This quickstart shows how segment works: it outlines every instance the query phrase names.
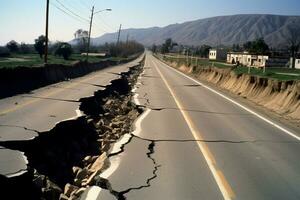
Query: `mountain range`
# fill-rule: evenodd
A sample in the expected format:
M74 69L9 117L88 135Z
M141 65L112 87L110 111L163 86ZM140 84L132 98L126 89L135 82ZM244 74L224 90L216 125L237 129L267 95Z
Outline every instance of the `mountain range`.
M124 42L129 34L130 39L133 39L147 46L154 44L162 44L167 38L171 38L177 43L185 45L200 45L205 44L213 46L222 45L242 44L248 41L254 40L258 38L263 37L270 47L282 47L286 45L287 38L289 37L291 29L297 30L300 35L300 16L287 16L260 14L245 14L241 15L221 16L192 21L179 24L174 24L163 27L156 27L136 29L124 29L121 33L121 40ZM117 33L107 33L100 37L94 38L92 39L92 43L96 45L105 43L106 42L115 42L117 39Z

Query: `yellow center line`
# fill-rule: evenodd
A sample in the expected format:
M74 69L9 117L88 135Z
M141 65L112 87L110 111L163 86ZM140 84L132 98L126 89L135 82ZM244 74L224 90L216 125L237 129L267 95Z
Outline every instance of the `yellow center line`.
M203 142L199 142L204 140L203 139L202 135L198 129L196 127L190 116L184 109L184 108L181 103L176 96L175 92L172 89L164 76L154 61L152 61L155 67L174 99L189 128L193 136L197 142L199 148L204 157L213 176L225 200L230 200L234 198L235 198L235 194L232 189L230 185L221 171L217 169L216 162L216 161L213 155L206 144Z
M52 92L50 92L43 96L40 97L45 98L46 98L59 93L62 92L67 89L73 88L80 84L84 81L88 81L96 77L93 76L88 78L87 78L81 81L82 82L71 83L67 86L64 88L60 88L56 89ZM25 103L16 105L15 107L7 109L1 112L0 111L0 115L4 115L15 111L24 107L30 105L34 103L43 100L41 99L32 99L34 100L30 100Z

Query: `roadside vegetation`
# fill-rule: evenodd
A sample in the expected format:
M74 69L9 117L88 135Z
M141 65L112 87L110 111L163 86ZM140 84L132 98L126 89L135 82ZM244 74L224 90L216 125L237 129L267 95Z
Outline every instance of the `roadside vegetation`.
M34 44L28 44L22 43L20 44L13 40L7 43L7 45L0 47L0 68L14 68L19 66L30 67L39 67L44 66L45 43L45 37L42 35L35 39ZM106 60L120 61L142 52L145 49L142 45L134 41L127 41L129 42L111 43L107 43L103 45L91 46L90 51L89 62L94 63ZM86 44L87 38L81 38L76 45L72 45L68 43L62 42L50 42L49 46L48 63L51 64L59 64L70 65L74 63L79 61L83 62L86 61Z
M246 74L280 80L300 80L300 69L290 68L283 67L273 68L267 67L264 72L264 68L259 68L251 67L249 71L249 67L239 65L239 63L229 64L222 60L216 61L209 60L209 51L212 47L208 45L195 46L189 47L180 45L175 42L169 37L162 45L152 45L151 51L157 54L162 59L167 62L175 64L179 67L183 65L188 66L193 66L195 71L199 71L204 68L215 67L223 69L230 69L234 72L239 75ZM253 41L249 41L242 45L235 44L231 47L221 47L223 48L227 48L228 51L241 52L246 51L250 52L254 54L269 54L273 53L270 48L265 42L263 38L259 38ZM300 47L300 43L294 40L292 36L292 39L289 38L288 49L284 52L294 58ZM281 53L275 53L275 56L281 55Z
M248 67L240 66L236 67L233 65L229 64L219 61L220 62L211 61L207 59L199 58L195 58L197 57L187 59L187 57L178 57L181 55L174 55L173 53L172 57L169 57L169 55L166 55L162 56L163 60L170 63L176 63L179 68L182 65L190 66L194 66L196 71L207 68L211 67L215 67L223 69L232 69L235 73L239 75L242 74L249 74L249 69ZM281 80L300 80L300 69L282 68L266 68L266 72L264 73L263 69L255 68L251 67L250 71L250 75L264 77Z
M300 80L300 69L282 68L266 68L266 72L264 73L262 69L255 68L251 68L250 73L252 75L269 78L281 80ZM248 68L246 67L238 67L233 70L236 74L248 74Z
M29 67L39 67L43 66L44 62L44 60L40 58L39 54L12 54L9 56L4 58L0 58L0 68L12 68L20 66ZM68 65L78 61L84 61L87 57L80 54L72 54L69 58L68 60L63 59L63 57L61 57L53 55L49 55L48 58L48 63L51 64L63 64ZM90 57L88 62L98 62L102 60L103 60L103 58L95 57Z
M224 61L210 61L209 59L198 57L189 57L189 58L186 56L178 55L172 54L174 55L163 55L163 59L168 62L174 62L178 64L178 66L183 65L191 66L195 66L203 68L212 67L227 68L231 68L233 65L225 63Z

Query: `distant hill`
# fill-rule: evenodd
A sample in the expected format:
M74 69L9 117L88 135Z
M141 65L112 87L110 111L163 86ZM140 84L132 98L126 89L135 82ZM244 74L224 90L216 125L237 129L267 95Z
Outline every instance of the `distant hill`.
M250 41L263 36L267 43L272 47L284 46L291 27L294 27L300 30L300 16L290 16L268 15L252 14L254 15L244 15L222 16L209 18L178 24L174 24L164 27L158 27L139 29L127 29L122 31L121 40L125 41L128 33L131 39L134 39L143 44L148 46L154 44L159 44L163 43L165 39L170 37L175 41L181 44L188 45L197 45L206 44L214 46L220 44L227 45L231 45L235 43L243 44L247 41ZM92 43L97 44L102 44L106 42L111 42L116 41L117 33L109 33L97 38L92 39Z

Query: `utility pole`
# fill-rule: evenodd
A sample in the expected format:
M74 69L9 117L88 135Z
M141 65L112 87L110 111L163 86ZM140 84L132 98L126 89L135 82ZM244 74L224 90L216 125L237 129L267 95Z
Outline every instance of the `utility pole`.
M89 33L88 39L87 52L87 56L86 60L88 63L89 54L90 44L91 32L92 28L92 24L94 13L94 7L93 5L92 10L90 22Z
M194 59L194 53L192 53L191 58L191 65L193 65Z
M122 24L120 24L119 30L118 34L117 45L119 45L121 32L122 26Z
M94 14L97 14L104 11L111 11L113 10L108 8L108 9L101 10L94 12L94 7L93 5L91 12L90 23L89 32L88 39L87 52L87 56L86 60L88 63L89 54L90 46L91 34L92 30L92 26Z
M188 64L189 60L188 59L189 53L187 49L186 56L186 62L188 66L189 62Z
M48 28L49 12L49 0L47 0L46 11L46 25L45 38L46 42L45 40L45 52L44 59L44 63L47 64L48 58L48 40L49 42L48 37Z
M129 38L129 34L127 34L126 46L127 44L128 46Z

